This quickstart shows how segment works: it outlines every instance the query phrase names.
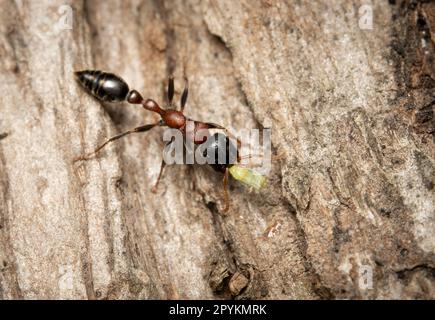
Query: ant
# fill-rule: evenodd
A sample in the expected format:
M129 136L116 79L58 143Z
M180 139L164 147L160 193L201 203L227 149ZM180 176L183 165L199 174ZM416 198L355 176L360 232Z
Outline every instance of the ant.
M230 140L228 130L224 127L214 123L197 121L186 117L183 112L188 98L188 79L184 78L185 84L180 101L180 110L173 104L174 92L174 78L170 75L168 84L167 95L168 103L167 108L162 109L157 102L151 99L145 100L137 90L131 90L126 82L120 77L114 74L97 70L75 71L76 80L91 94L96 98L104 102L121 102L126 101L131 104L140 104L145 109L159 114L161 118L158 122L137 127L119 134L108 139L92 152L75 158L73 162L90 159L108 144L132 133L145 132L157 126L166 126L180 131L185 139L193 140L194 145L203 145L207 140L208 149L204 150L203 154L207 161L214 170L223 173L223 183L225 202L224 212L228 211L229 207L228 184L229 173L237 180L257 189L262 188L266 183L266 178L253 171L234 164L230 159L233 154L239 163L241 158L236 147ZM162 160L158 178L151 191L156 193L166 162ZM222 164L216 162L218 151L226 148L226 161ZM217 129L224 130L228 135L217 133L212 136L208 133L209 129ZM173 139L165 144L167 148L175 141ZM207 150L213 150L215 154L208 153ZM193 126L187 125L190 120ZM236 144L241 145L238 139ZM205 136L203 131L207 132Z

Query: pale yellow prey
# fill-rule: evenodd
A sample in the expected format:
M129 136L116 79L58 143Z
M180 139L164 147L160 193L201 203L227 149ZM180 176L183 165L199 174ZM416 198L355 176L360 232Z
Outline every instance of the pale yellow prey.
M266 186L267 182L267 181L266 177L265 177L259 173L250 169L242 167L235 165L234 165L229 168L229 171L232 177L237 180L251 187L252 187L258 191L259 190Z

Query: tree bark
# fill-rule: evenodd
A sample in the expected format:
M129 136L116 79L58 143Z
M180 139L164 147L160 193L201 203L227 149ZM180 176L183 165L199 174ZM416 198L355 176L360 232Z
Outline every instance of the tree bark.
M434 107L435 70L434 57L435 27L435 4L427 1L375 1L369 6L373 11L373 29L363 29L360 24L362 0L309 1L150 1L3 1L0 13L0 87L1 91L0 146L0 297L4 299L29 298L121 299L234 298L238 299L401 298L435 298ZM230 128L257 128L271 125L273 150L282 159L273 162L268 188L257 194L233 181L231 185L231 208L227 214L222 214L222 176L203 166L168 166L156 195L150 192L160 166L163 144L160 129L127 137L107 148L97 159L73 164L73 158L93 149L109 136L158 119L154 114L127 104L103 105L84 92L74 80L73 70L100 69L117 73L145 96L163 102L167 76L174 72L179 91L184 73L190 78L190 94L186 112L192 119L214 122ZM73 10L72 28L58 28L65 17L69 7Z

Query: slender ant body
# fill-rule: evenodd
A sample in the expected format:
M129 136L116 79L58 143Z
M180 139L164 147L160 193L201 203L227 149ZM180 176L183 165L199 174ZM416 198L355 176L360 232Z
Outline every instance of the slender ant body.
M96 70L86 70L75 72L76 79L86 90L96 98L105 102L119 102L126 101L131 104L139 104L145 109L160 115L161 119L157 123L143 125L127 131L110 138L92 152L78 157L73 161L87 160L95 155L109 143L121 138L132 133L145 132L157 126L164 126L179 130L185 138L190 140L196 145L200 145L206 142L210 137L211 148L217 153L222 148L226 148L227 152L227 158L224 164L210 164L214 170L224 174L223 183L225 199L225 207L223 211L227 211L229 207L228 184L229 173L235 178L255 188L264 186L266 181L264 177L247 169L234 165L234 160L230 161L229 155L234 155L237 161L241 160L237 149L228 137L228 130L222 126L209 122L196 121L188 118L183 114L188 96L188 81L185 77L185 86L180 99L180 109L179 111L173 103L174 91L174 79L171 75L169 79L167 92L168 108L162 109L157 102L151 99L144 99L137 90L131 90L126 82L120 77L114 74ZM160 180L166 163L162 160L159 176L152 190L155 193ZM226 132L227 136L217 133L211 137L208 133L203 135L209 129L220 129ZM216 159L215 155L203 153L206 158L212 156ZM169 146L174 140L167 142ZM187 125L190 121L193 125ZM238 145L241 143L237 140Z

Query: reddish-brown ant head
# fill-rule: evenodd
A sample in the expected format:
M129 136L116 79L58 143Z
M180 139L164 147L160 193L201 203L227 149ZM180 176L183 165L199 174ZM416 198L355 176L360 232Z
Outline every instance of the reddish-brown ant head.
M165 110L164 114L162 116L163 121L165 122L168 127L172 128L179 129L185 126L186 120L186 119L182 112L174 110Z

